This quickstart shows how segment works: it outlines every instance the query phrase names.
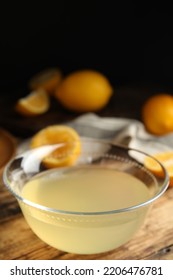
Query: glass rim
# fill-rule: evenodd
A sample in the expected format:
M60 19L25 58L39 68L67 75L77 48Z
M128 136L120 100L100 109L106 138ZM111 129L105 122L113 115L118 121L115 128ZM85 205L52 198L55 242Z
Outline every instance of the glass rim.
M27 205L28 206L33 207L39 210L56 214L66 215L87 216L96 216L116 214L133 211L139 208L144 207L150 204L156 200L165 192L168 187L169 183L169 176L167 171L163 164L159 161L153 156L147 153L137 149L129 147L119 144L112 143L111 141L103 139L96 139L83 137L84 141L86 141L106 144L112 146L126 150L133 151L153 159L154 160L160 165L164 174L164 181L160 187L160 191L147 200L141 203L131 206L114 210L86 212L80 211L69 211L52 208L36 203L24 198L16 193L11 187L9 181L8 183L7 172L9 167L14 159L21 157L24 153L21 154L15 157L11 160L9 162L5 167L3 173L3 181L8 190L15 196L17 200ZM151 175L155 176L154 174Z

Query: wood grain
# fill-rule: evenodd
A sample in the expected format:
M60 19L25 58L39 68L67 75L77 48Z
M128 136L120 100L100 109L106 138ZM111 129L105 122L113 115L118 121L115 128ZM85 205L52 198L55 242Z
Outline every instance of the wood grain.
M94 259L103 260L114 260L118 259L127 260L142 259L155 260L166 259L173 260L173 202L173 188L166 191L166 193L155 202L146 219L145 223L135 236L126 244L112 251L100 254L90 255L79 255L66 253L53 248L41 241L30 229L24 219L16 200L5 187L1 182L0 187L0 260L12 260L16 259L29 260L48 260L52 259L69 260L77 259L80 260L90 260Z

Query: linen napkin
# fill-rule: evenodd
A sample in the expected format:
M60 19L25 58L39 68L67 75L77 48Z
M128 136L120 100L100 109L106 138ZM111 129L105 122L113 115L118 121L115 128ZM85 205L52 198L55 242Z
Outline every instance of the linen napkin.
M76 129L80 136L85 137L90 137L100 139L110 139L113 143L127 146L152 154L164 151L173 150L173 133L170 133L164 136L155 136L147 132L142 122L134 119L117 118L109 117L100 117L93 113L89 113L83 115L68 123L68 125Z

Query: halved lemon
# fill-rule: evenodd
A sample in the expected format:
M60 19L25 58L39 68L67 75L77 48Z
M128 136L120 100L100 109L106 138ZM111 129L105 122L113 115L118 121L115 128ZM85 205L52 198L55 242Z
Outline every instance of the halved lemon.
M80 153L81 149L81 147L80 138L78 134L73 128L63 125L51 125L41 130L32 137L31 142L31 148L36 148L44 145L57 144L61 144L61 146L54 151L52 152L43 159L43 163L46 168L53 168L73 165L76 161Z
M169 186L173 187L173 151L166 151L168 152L164 152L153 155L153 157L157 159L159 162L163 164L163 165L166 169L170 178L170 182ZM152 172L157 175L161 177L163 177L163 172L159 164L154 160L152 158L146 157L145 160L144 165Z
M18 100L16 104L16 111L21 114L27 116L33 116L45 113L49 108L50 104L49 96L47 94L44 89L39 89L39 90L31 92L30 94L25 97Z
M55 91L57 87L60 83L62 79L62 74L60 70L56 68L49 68L51 69L46 69L38 73L34 76L33 76L29 82L29 86L31 89L32 90L36 90L39 88L43 88L47 92L50 94L54 94Z

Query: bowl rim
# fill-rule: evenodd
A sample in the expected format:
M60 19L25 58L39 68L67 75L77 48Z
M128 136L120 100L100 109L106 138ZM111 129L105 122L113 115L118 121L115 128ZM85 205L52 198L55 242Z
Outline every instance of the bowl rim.
M98 216L116 214L132 211L148 205L155 201L156 200L165 192L169 185L169 176L167 171L163 164L160 162L153 156L147 153L137 149L114 143L110 140L81 137L82 142L83 141L88 141L97 143L101 143L109 145L126 150L133 151L137 152L138 153L151 158L157 162L161 167L164 173L164 181L162 185L162 187L160 187L160 191L158 192L153 196L149 199L141 203L131 206L123 208L113 210L103 211L90 212L62 210L44 206L26 199L14 192L12 188L11 189L10 184L6 175L7 171L13 160L21 157L24 153L20 154L18 154L15 158L11 159L5 167L3 173L3 181L7 189L15 196L18 201L22 202L27 205L38 209L47 212L64 215L88 216Z

